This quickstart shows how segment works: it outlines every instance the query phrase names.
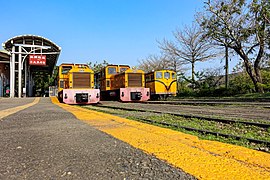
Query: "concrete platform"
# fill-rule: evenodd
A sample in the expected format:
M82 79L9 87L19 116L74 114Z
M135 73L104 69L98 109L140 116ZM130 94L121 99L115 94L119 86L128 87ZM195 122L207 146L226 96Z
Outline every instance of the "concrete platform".
M179 168L174 167L163 160L161 160L116 138L109 134L103 132L83 121L77 120L79 119L65 108L77 108L74 106L66 106L64 108L52 103L50 98L27 98L25 99L0 99L0 122L0 179L101 179L194 179L194 177L184 172ZM91 112L89 112L87 116L91 116ZM55 98L53 102L57 103Z
M201 140L197 137L172 130L138 122L99 112L87 110L77 106L70 106L58 103L57 101L53 99L54 103L72 113L79 119L98 129L143 151L165 161L169 164L181 169L199 179L246 179L270 179L270 153L261 152L239 146L206 140Z

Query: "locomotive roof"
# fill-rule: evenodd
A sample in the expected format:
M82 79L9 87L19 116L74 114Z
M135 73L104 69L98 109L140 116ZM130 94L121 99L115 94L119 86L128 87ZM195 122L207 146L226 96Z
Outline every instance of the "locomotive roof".
M170 69L161 69L157 70L154 70L146 73L146 74L150 74L158 71L167 71L176 72L174 70Z
M89 66L89 65L85 63L86 64L82 63L63 63L58 66L69 65L83 65L86 66L84 65L88 66Z
M131 67L129 65L119 64L109 64L105 67L110 66L126 66Z

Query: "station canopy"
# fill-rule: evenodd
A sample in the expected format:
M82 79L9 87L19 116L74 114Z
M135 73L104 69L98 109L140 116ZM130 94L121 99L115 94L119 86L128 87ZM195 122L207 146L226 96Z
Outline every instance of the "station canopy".
M12 49L15 45L15 47L20 46L22 47L22 51L21 53L27 56L28 54L28 56L31 54L46 55L46 65L44 66L30 66L30 70L33 72L40 71L45 71L50 73L50 75L53 71L53 69L57 62L61 49L61 47L60 47L50 40L40 36L32 35L19 35L21 36L16 36L8 40L2 44L3 48L11 53L12 53ZM27 61L29 57L26 57Z
M10 59L10 53L8 51L4 50L0 50L0 63L9 63Z

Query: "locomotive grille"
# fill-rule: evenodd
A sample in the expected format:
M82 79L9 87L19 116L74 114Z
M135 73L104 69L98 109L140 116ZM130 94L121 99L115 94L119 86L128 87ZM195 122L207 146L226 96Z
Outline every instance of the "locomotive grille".
M142 87L142 74L140 73L131 73L133 74L128 74L128 87Z
M90 88L90 73L85 73L86 72L82 73L73 73L73 88Z

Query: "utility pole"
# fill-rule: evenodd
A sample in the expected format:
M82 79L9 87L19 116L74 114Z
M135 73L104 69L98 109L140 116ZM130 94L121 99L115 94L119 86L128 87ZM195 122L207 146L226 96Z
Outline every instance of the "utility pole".
M228 47L226 43L225 48L225 85L226 89L228 89L229 79L229 69L228 71L229 67L229 63L228 52Z

